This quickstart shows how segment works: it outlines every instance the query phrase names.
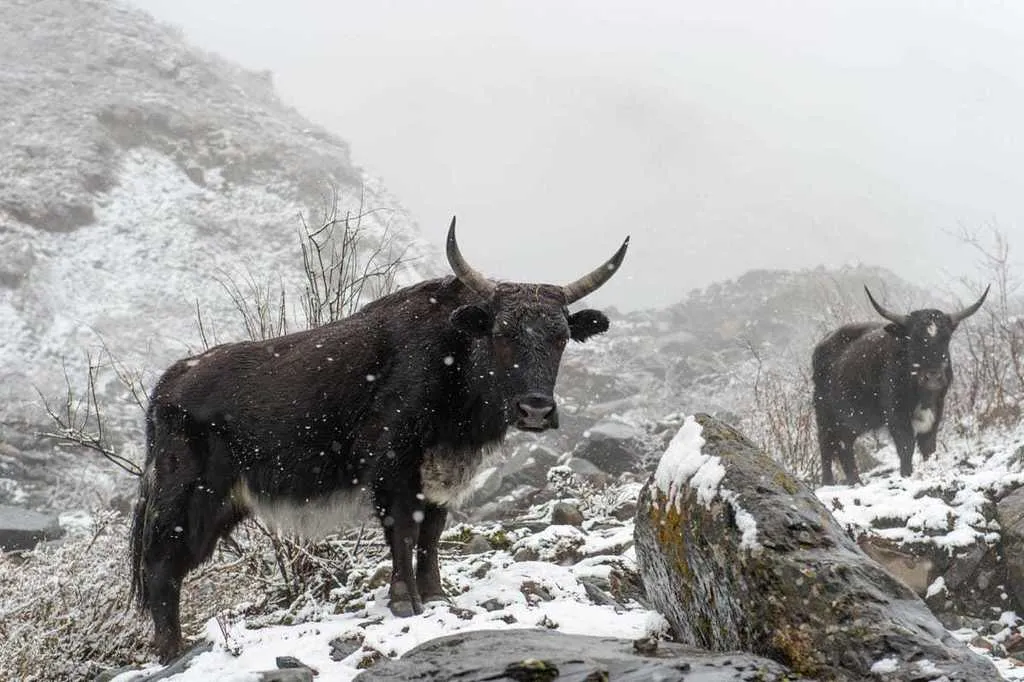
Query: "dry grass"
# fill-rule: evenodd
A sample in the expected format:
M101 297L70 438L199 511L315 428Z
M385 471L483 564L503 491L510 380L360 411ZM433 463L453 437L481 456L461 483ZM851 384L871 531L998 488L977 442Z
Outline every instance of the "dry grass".
M128 521L115 512L98 512L89 531L72 535L62 543L19 554L0 555L0 679L25 681L88 679L104 669L140 664L155 659L150 649L151 622L129 603ZM212 560L186 578L182 599L182 625L185 636L199 637L210 619L242 614L267 624L294 623L313 612L309 605L329 605L331 591L346 584L357 552L363 567L372 565L387 554L378 532L355 533L320 543L300 543L273 535L252 521L241 525L232 541L221 543Z

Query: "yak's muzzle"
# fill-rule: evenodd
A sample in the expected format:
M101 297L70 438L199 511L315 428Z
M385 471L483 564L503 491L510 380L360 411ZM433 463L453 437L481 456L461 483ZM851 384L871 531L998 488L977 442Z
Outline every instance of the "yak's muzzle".
M518 398L515 404L517 416L515 424L518 429L529 431L543 431L549 429L558 428L558 419L557 406L552 396L536 393L531 393Z

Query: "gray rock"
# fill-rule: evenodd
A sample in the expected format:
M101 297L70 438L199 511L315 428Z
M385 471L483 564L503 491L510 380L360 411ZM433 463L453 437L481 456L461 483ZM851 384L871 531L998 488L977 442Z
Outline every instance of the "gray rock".
M697 415L704 439L701 455L714 458L674 482L673 500L650 479L640 495L635 527L637 560L652 607L665 615L679 641L717 651L738 650L763 652L807 677L842 682L876 679L870 668L881 660L891 661L885 680L906 682L923 679L921 661L929 661L928 669L951 682L1000 679L994 666L953 637L912 590L865 554L848 536L814 494L736 430L708 416Z
M0 506L0 550L9 551L32 549L39 541L59 539L64 533L56 516L44 514L16 507Z
M1002 530L1002 552L1008 587L1017 609L1024 609L1024 487L1020 487L1002 498L996 505L996 518Z
M581 579L581 583L587 596L595 604L600 605L617 606L617 602L589 579Z
M529 444L518 448L501 467L500 471L502 492L525 485L536 488L543 488L546 483L546 476L548 469L557 463L558 455L547 448L536 444Z
M646 453L643 441L644 434L635 427L620 422L607 420L598 423L585 432L585 438L579 442L573 452L574 457L582 458L595 465L601 470L615 477L625 472L634 470Z
M605 487L612 481L611 476L593 463L580 457L572 456L566 460L564 464L569 468L577 479L598 487Z
M532 486L524 485L516 488L507 494L493 501L482 505L470 514L469 518L475 521L506 520L514 518L531 505L539 502L538 495L541 491Z
M309 667L299 667L297 668L285 668L273 670L262 671L255 673L257 682L312 682L314 678L314 673Z
M361 640L354 638L346 638L338 637L328 642L331 649L329 656L333 661L341 661L357 651L361 648Z
M613 680L617 682L729 682L733 681L798 682L807 679L794 675L776 662L748 654L715 654L697 651L677 644L661 642L652 655L640 655L631 640L565 634L551 630L515 630L513 637L507 630L473 631L444 637L427 642L413 649L400 658L384 661L354 678L358 682L385 682L403 680L530 681L585 682L596 680Z
M528 443L518 446L505 461L485 469L478 473L473 482L473 490L462 506L467 509L481 508L485 505L495 503L503 496L523 487L534 489L543 488L546 484L546 477L548 469L557 463L558 455L548 448L532 443Z
M550 520L552 525L569 525L578 527L582 525L584 518L582 513L578 507L574 504L562 501L558 501L553 504L551 508L551 516Z
M481 535L473 535L471 539L463 546L463 553L467 555L476 554L480 554L491 551L492 547L487 538Z

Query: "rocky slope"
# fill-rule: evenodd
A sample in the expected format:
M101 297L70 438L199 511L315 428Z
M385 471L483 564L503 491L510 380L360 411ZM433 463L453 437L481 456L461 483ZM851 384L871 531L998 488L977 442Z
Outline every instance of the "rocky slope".
M81 381L85 350L104 342L130 366L152 372L200 341L194 318L197 301L224 338L239 335L238 319L217 279L252 275L257 283L299 290L301 269L298 247L299 215L316 224L337 195L340 213L364 211L365 247L375 246L387 231L413 261L400 275L407 282L438 271L440 260L419 236L416 225L380 182L352 162L347 144L280 102L267 74L249 72L189 45L178 31L121 2L102 0L1 0L0 93L6 115L0 130L0 325L0 421L39 420L36 389L52 396L63 388L63 361L74 381Z
M41 396L63 410L66 377L77 397L85 397L89 359L102 365L96 385L109 437L130 458L139 459L141 412L110 367L111 356L146 387L173 359L202 346L196 311L201 308L211 341L242 338L245 332L224 283L235 281L248 296L254 286L270 299L284 286L292 327L303 325L302 310L295 300L305 286L299 242L303 218L315 229L330 212L358 217L363 261L381 244L408 259L396 276L401 283L440 273L443 260L421 236L413 220L377 179L353 163L346 142L313 124L280 101L267 74L249 72L187 44L180 32L121 2L104 0L0 0L0 98L5 112L0 130L0 403L0 503L25 503L64 511L85 499L108 498L131 482L97 455L54 449L54 440L38 438L39 432L54 427L42 407Z

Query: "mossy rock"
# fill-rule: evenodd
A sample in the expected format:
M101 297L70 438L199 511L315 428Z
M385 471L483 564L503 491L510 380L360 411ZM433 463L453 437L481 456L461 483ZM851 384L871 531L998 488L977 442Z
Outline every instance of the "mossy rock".
M743 650L771 658L808 677L838 681L872 679L871 666L883 659L893 659L893 670L885 680L919 680L919 661L926 658L950 680L999 679L993 666L950 635L909 587L888 573L853 542L811 490L734 428L707 415L696 415L704 442L698 458L677 469L687 479L673 481L670 490L660 490L656 473L641 491L636 517L635 544L640 572L653 607L665 615L679 641L715 651ZM708 480L719 481L709 495Z

